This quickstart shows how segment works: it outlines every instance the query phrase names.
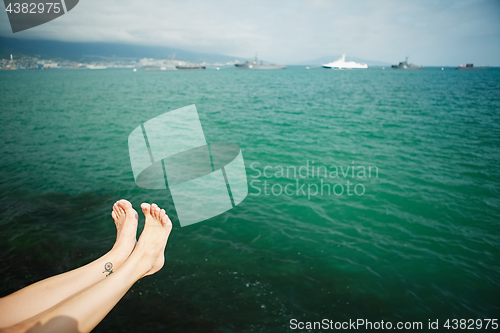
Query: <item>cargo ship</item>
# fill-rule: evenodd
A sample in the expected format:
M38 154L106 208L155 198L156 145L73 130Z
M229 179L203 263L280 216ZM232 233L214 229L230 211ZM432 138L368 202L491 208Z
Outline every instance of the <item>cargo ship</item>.
M175 66L172 65L162 66L146 65L148 66L144 66L144 70L147 71L160 71L173 70L177 70Z
M463 65L458 65L460 66L455 69L457 70L472 70L479 69L481 68L474 67L473 64L466 64L465 66Z
M254 60L252 61L246 61L245 63L239 64L234 64L237 69L258 70L265 70L282 69L286 69L286 66L284 65L271 64L263 62L258 60L257 55L256 55Z
M186 65L180 66L182 65L179 65L175 67L179 70L203 70L207 68L204 66Z

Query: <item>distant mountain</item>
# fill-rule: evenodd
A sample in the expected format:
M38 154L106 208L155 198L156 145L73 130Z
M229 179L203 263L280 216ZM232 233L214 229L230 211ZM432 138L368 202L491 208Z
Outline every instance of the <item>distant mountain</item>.
M212 63L216 62L241 61L245 60L241 58L217 54L197 53L168 47L158 46L146 46L123 44L90 42L86 43L53 41L45 40L30 40L0 37L0 58L9 58L11 53L22 54L39 58L51 59L56 58L61 58L79 62L85 62L103 60L111 58L122 58L135 59L146 58L165 59L175 57L176 60L188 61L195 63L208 62Z
M296 65L306 65L317 66L328 63L332 62L339 59L343 55L334 55L330 56L326 56L319 58L311 60L294 63ZM355 57L352 57L348 55L346 55L346 61L354 61L358 63L365 63L369 65L367 66L389 66L392 64L391 63L380 61L369 60Z

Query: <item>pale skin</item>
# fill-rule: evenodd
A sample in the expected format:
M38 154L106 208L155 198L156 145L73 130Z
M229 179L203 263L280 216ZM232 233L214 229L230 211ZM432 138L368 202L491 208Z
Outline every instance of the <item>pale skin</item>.
M120 200L114 205L112 215L117 227L117 240L112 250L102 257L87 265L72 271L38 282L0 300L0 332L85 332L89 332L97 325L125 294L136 281L161 269L164 263L164 252L167 240L172 228L171 222L163 209L154 204L143 203L141 207L146 219L144 230L136 244L137 214L128 201ZM104 269L107 262L113 263L112 274Z

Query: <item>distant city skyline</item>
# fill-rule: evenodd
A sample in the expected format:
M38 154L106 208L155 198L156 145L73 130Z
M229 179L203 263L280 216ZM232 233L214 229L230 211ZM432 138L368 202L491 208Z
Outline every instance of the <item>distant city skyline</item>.
M258 50L259 58L277 63L292 64L345 53L349 56L383 62L397 63L409 55L411 63L427 66L454 66L467 63L478 65L500 66L500 0L421 1L417 2L385 1L358 1L344 2L320 0L306 1L191 1L180 2L155 0L138 1L110 0L105 2L94 0L82 0L72 11L57 19L37 27L13 34L5 10L0 15L0 36L24 39L41 39L74 42L101 42L172 47L194 52L220 54L242 58L252 58Z

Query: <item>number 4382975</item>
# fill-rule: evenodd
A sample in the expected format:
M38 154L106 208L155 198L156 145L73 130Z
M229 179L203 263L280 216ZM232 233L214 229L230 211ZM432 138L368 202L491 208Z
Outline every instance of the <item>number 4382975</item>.
M56 13L54 14L60 13L61 10L60 3L37 3L39 4L33 3L9 3L6 8L6 12L18 14L18 13L33 14L40 13L38 14L45 13Z
M443 326L448 329L473 329L471 330L478 329L492 329L496 330L499 326L498 327L497 319L476 319L478 320L471 319L465 320L467 319L451 319L453 320L448 319Z

